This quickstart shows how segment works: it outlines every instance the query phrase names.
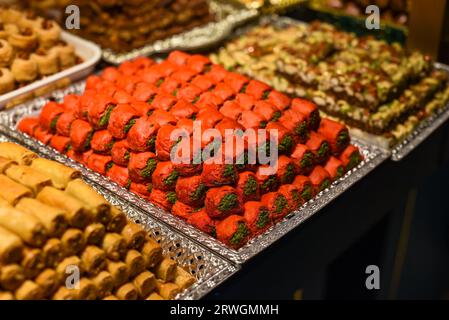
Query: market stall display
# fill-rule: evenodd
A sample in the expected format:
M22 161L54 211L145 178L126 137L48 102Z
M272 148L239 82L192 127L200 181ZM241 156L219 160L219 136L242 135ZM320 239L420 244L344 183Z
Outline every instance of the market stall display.
M22 11L13 7L0 7L0 107L11 106L37 95L45 93L55 88L70 84L71 80L78 79L88 74L99 59L99 51L97 47L73 36L67 35L55 21L46 19L29 12Z
M418 52L409 53L397 44L390 45L383 41L370 38L358 38L354 34L341 31L330 25L318 21L310 24L296 23L286 19L281 19L277 23L265 24L252 28L241 37L233 40L211 57L212 61L223 64L226 68L247 74L270 84L275 88L283 92L308 98L315 102L324 113L344 122L353 128L362 129L353 131L365 139L378 143L384 147L394 147L410 135L423 120L444 109L449 99L448 72L436 68L429 57Z
M0 193L0 290L2 299L7 298L23 300L36 299L122 299L144 299L153 300L172 299L195 283L197 279L176 263L180 256L170 258L172 253L166 251L165 244L166 240L148 232L145 225L140 225L130 220L124 212L114 206L95 190L81 179L78 172L59 163L39 157L25 148L11 142L0 142L1 179L4 187ZM73 272L74 267L78 267L80 278L78 289L67 287L65 279ZM196 275L201 282L202 275ZM202 253L203 257L207 260L206 254ZM218 267L221 261L215 261Z
M177 51L170 54L166 60L159 63L147 58L140 58L115 68L109 67L98 76L87 78L85 91L80 95L66 95L62 103L50 102L43 107L38 116L24 119L17 124L19 130L50 146L146 199L170 211L194 226L234 248L239 248L260 232L252 233L244 216L244 203L249 200L260 202L270 214L260 219L259 229L265 229L283 218L330 185L337 176L332 170L329 174L321 165L326 165L331 155L342 162L340 176L357 166L364 159L357 147L350 145L350 137L346 128L328 119L320 119L316 105L303 99L291 99L263 83L226 70L218 65L214 65L204 56L187 54ZM264 128L276 131L278 140L270 140L268 134L254 146L248 140L245 148L226 155L234 159L247 156L258 148L267 148L270 144L282 154L275 159L278 170L269 175L262 172L268 165L259 166L260 158L257 163L210 163L203 150L218 142L196 135L193 131L196 124L200 125L202 130L217 128L248 130ZM173 163L172 153L176 145L189 144L200 138L199 146L204 154L199 163ZM316 184L294 183L295 179L305 174L313 174L315 168L320 168ZM184 140L174 139L171 133L183 127L188 138ZM225 108L228 104L235 104L234 113ZM322 180L320 175L326 171L326 179ZM249 103L239 103L239 99L250 101ZM308 165L313 173L305 171ZM231 131L235 139L240 136ZM300 115L302 120L298 121L296 115ZM279 186L285 187L281 193Z

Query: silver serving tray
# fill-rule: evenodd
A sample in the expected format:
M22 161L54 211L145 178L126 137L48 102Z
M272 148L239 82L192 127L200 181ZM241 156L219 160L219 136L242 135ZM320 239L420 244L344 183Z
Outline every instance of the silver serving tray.
M187 237L173 228L147 214L137 207L116 196L110 191L98 184L84 177L82 178L101 194L113 205L118 207L131 219L142 226L162 247L164 256L169 257L175 261L196 278L195 284L176 296L176 300L196 300L201 298L238 271L238 267L230 261L210 250L206 247ZM6 135L0 127L0 142L10 141L20 143L20 141ZM46 151L47 150L33 149L39 156L46 158L50 158Z
M232 1L214 0L209 0L209 4L211 11L215 14L216 20L205 25L197 27L193 29L152 43L126 53L117 53L110 49L103 49L103 58L106 62L117 65L125 61L133 59L139 56L148 56L163 53L174 50L182 50L187 51L205 48L218 43L230 35L234 28L258 16L258 11L254 9L249 9L242 5Z
M445 107L436 111L430 116L422 120L413 131L398 143L390 147L389 146L389 140L381 136L368 133L358 128L349 127L351 135L368 144L375 145L391 153L391 159L394 161L400 161L404 158L425 140L429 136L443 124L449 117L449 102ZM293 25L307 24L305 22L286 17L275 15L270 15L268 16L264 16L248 25L241 27L236 30L231 38L232 39L242 36L248 32L253 28L263 24L273 24L279 27L285 27ZM435 68L449 73L449 66L438 62L434 64Z
M343 177L333 183L330 187L319 194L299 209L289 215L262 234L252 239L240 249L236 250L232 249L161 208L143 199L101 175L95 172L36 140L16 130L16 126L23 117L35 114L40 110L48 99L38 98L31 102L4 112L0 112L0 130L21 144L48 158L53 159L79 170L86 178L104 187L120 198L124 199L153 217L157 218L185 234L189 237L205 245L210 249L222 255L236 263L242 264L262 251L317 212L391 156L389 152L375 146L366 144L353 138L353 143L359 147L365 159L358 167L350 171ZM53 92L53 98L58 101L62 100L65 95L70 93L79 94L83 91L84 83L78 83L66 89Z

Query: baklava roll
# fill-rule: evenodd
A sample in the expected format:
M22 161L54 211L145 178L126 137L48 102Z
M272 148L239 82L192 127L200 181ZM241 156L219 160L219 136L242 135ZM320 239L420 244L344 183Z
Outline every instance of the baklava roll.
M61 242L63 247L64 254L67 256L78 254L83 249L85 245L83 233L80 229L71 228L67 230L66 230L62 236L61 238Z
M137 251L132 249L133 250L130 250L126 253L125 262L128 268L130 277L133 277L142 272L145 270L145 261L142 255L142 254Z
M83 272L83 268L82 263L79 257L75 256L71 256L66 258L59 263L55 269L57 273L59 278L63 285L67 285L66 282L68 276L72 274L73 271L72 268L78 268L80 276Z
M0 226L0 263L6 264L10 263L14 263L20 261L22 256L23 243L19 236Z
M115 261L119 260L123 257L125 256L127 250L126 243L123 237L116 233L107 233L103 239L102 244L102 248L105 252L108 258Z
M34 282L30 280L26 280L15 292L15 298L18 300L40 300L42 297L42 292L40 287Z
M14 51L12 47L6 40L2 39L0 39L0 67L8 67L11 63L14 55Z
M33 191L34 195L37 195L41 191L43 187L47 186L51 186L51 181L48 177L37 171L32 169L29 166L18 165L12 166L5 171L5 174L11 179L27 187Z
M32 246L40 247L44 244L47 237L47 233L45 228L41 222L33 216L22 212L15 209L11 207L0 207L0 226L1 226L16 234L26 243ZM5 189L4 185L1 186Z
M1 268L0 279L0 287L10 291L14 291L21 286L26 279L23 269L20 265L16 264L11 264L7 265L3 265Z
M84 228L89 222L89 216L81 202L62 191L51 187L46 187L35 197L40 201L51 206L64 210L66 219L69 225L73 227L80 228Z
M9 38L8 39L10 44L15 48L20 51L24 51L29 52L33 51L37 45L37 37L35 32L30 28L21 28L23 29L19 29L19 32L10 34Z
M46 266L51 268L55 268L58 264L64 257L63 247L62 243L60 239L53 238L48 240L45 244L42 249L45 259Z
M107 271L110 273L114 280L114 287L118 287L127 281L129 276L128 270L126 264L121 261L117 262L109 260L107 262Z
M0 291L0 301L14 300L14 295L10 292L6 292Z
M60 280L58 275L54 269L52 269L48 268L44 270L35 278L35 282L41 287L43 295L43 298L46 298L54 294L58 288L60 284Z
M125 214L120 210L116 207L112 206L111 208L110 215L111 213L111 218L106 228L108 232L111 232L120 233L126 224L127 223L127 219Z
M74 291L76 290L70 289L66 288L68 287L62 286L55 292L56 293L52 296L52 300L76 300L77 298L77 292Z
M145 262L146 268L151 268L153 267L161 261L163 257L162 254L162 249L160 245L153 240L150 239L146 241L141 250L141 252L144 258Z
M10 166L15 165L18 163L13 160L11 160L0 156L0 173L4 173Z
M180 287L181 291L189 287L195 283L195 279L192 275L182 268L178 266L176 268L175 277L173 282Z
M59 208L53 207L45 204L35 199L31 198L23 198L16 204L16 209L21 211L32 215L38 219L46 228L50 237L60 237L64 233L67 228L67 222L65 218L65 214L63 210Z
M0 71L0 95L3 94L7 93L15 89L15 82L13 73L8 69L6 68L1 68Z
M119 300L116 296L112 295L110 295L106 297L101 300ZM1 301L1 297L2 297L0 293L0 299ZM5 298L4 300L6 300Z
M106 232L105 227L103 224L99 223L92 223L94 224L90 224L85 228L84 233L84 235L85 243L89 245L101 245L101 244Z
M50 20L44 20L33 30L35 30L39 44L42 48L50 48L54 46L59 41L61 33L61 29L58 24L54 21Z
M114 287L114 279L110 273L106 271L101 271L99 274L92 278L91 279L92 281L95 285L97 289L98 296L101 297L105 297L106 295L111 293Z
M15 24L22 19L23 15L23 13L21 11L14 8L5 8L0 11L0 17L2 22L6 24Z
M30 57L32 61L34 61L37 65L38 73L42 76L46 76L54 74L58 72L59 70L58 58L56 54L52 51L47 51L41 48L32 53Z
M73 289L76 291L76 295L78 300L94 300L97 298L98 294L97 289L95 285L90 279L86 278L81 278L79 282L79 288L77 289Z
M64 165L57 162L42 158L37 158L32 161L31 166L34 169L49 177L52 181L54 187L58 189L65 189L70 181L79 177L80 177L80 173L77 171ZM0 156L2 153L0 148L0 150Z
M7 200L10 205L16 205L21 198L29 196L33 196L31 190L21 184L16 182L4 175L0 173L0 184L2 187L0 191L0 195L3 199Z
M43 252L39 249L25 248L23 251L23 257L21 263L21 265L24 271L25 276L30 279L33 278L42 271L45 267L45 258Z
M165 283L157 279L156 284L156 292L163 298L169 300L173 299L177 296L176 295L180 293L180 289L176 284L172 283Z
M121 234L125 241L128 248L133 249L140 249L145 241L146 236L146 232L142 229L142 227L133 222L128 222L128 223L122 230Z
M15 161L18 165L30 165L33 160L37 158L37 154L17 144L10 142L2 142L0 145L0 155L1 157Z
M126 283L117 289L115 293L115 296L121 300L137 300L138 296L138 292L135 286L131 283Z
M156 287L156 278L153 273L152 273L148 271L144 271L138 275L134 278L133 283L137 290L140 297L143 298L147 297Z
M38 28L41 23L42 23L43 19L35 14L34 12L30 11L21 15L20 19L14 22L16 23L22 28L27 28L34 29Z
M104 251L97 247L90 245L92 246L87 246L84 250L81 255L81 259L85 270L90 276L95 276L106 267L106 255Z
M0 39L7 40L8 40L10 35L19 32L19 28L14 24L8 23L10 24L4 23L0 23Z
M165 258L161 261L155 266L153 270L157 278L165 282L169 282L175 279L176 269L177 265L176 262L169 258Z
M11 71L14 77L17 82L31 82L37 78L38 74L38 69L37 65L35 61L30 59L28 55L24 53L19 53L15 58L11 66Z
M59 41L57 45L51 48L50 51L52 51L57 55L59 63L60 68L62 69L66 69L76 64L76 56L74 47L70 44L68 44L62 41Z
M111 205L97 192L90 186L80 179L74 179L68 183L65 190L68 194L82 202L86 204L87 207L93 215L92 221L101 223L107 225L110 220L110 209Z
M164 298L157 293L155 292L151 293L145 300L165 300Z

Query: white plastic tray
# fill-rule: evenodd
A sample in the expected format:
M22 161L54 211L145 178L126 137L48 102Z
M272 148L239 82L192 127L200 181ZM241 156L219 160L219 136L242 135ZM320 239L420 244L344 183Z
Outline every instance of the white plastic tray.
M43 78L21 88L12 91L2 95L0 95L0 109L2 109L12 100L31 93L32 92L37 89L47 86L60 80L66 78L70 79L72 83L85 77L92 72L95 66L100 59L102 54L101 49L93 43L71 34L65 31L61 31L61 39L74 46L76 55L80 57L83 61L83 62L67 69L47 77Z

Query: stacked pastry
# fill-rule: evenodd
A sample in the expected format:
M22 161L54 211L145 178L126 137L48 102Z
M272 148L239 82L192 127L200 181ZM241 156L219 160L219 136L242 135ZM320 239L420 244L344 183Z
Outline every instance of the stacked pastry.
M268 82L279 90L311 99L327 114L340 119L352 126L387 139L391 145L397 143L413 130L421 120L443 106L449 99L448 76L446 72L434 69L430 58L418 52L408 52L398 44L391 44L370 38L358 38L353 34L340 31L328 24L316 22L308 25L295 25L284 27L277 27L269 25L257 27L244 36L228 44L212 57L213 61Z
M321 119L316 104L303 99L292 99L266 84L226 70L222 66L212 64L207 57L175 51L164 61L158 63L143 57L123 64L116 68L108 67L98 76L87 78L85 91L80 95L66 95L61 103L50 101L42 108L38 117L23 118L18 125L19 130L52 147L146 199L166 209L201 230L234 248L239 248L251 238L262 233L359 164L362 158L357 147L350 145L350 138L346 127L328 119ZM280 155L267 164L257 151L277 149ZM209 159L207 151L217 145L226 159ZM217 135L215 139L206 133L198 132L207 129ZM228 140L237 139L241 147L235 147ZM247 137L259 129L267 129L256 136ZM181 131L184 136L176 139L173 135ZM181 150L185 148L191 152L187 155ZM279 139L269 138L271 133ZM219 158L220 150L213 154ZM268 173L270 165L274 172ZM178 149L182 154L173 153Z
M79 6L82 13L81 18L81 28L73 31L82 36L98 43L105 48L109 48L116 52L126 52L153 42L188 30L207 23L213 20L207 0L174 0L170 1L144 0L110 0L106 1L100 0L89 1L85 0L79 0L74 2Z
M72 45L68 44L61 40L61 28L53 21L44 19L33 14L24 12L11 8L1 7L0 13L0 94L6 93L36 80L56 73L72 66L79 62Z
M80 179L78 172L59 163L38 157L27 149L12 143L0 143L0 182L2 186L0 193L0 299L150 299L171 299L194 282L194 278L169 258L163 256L161 247L138 225L128 220L122 212L111 205L93 189Z

